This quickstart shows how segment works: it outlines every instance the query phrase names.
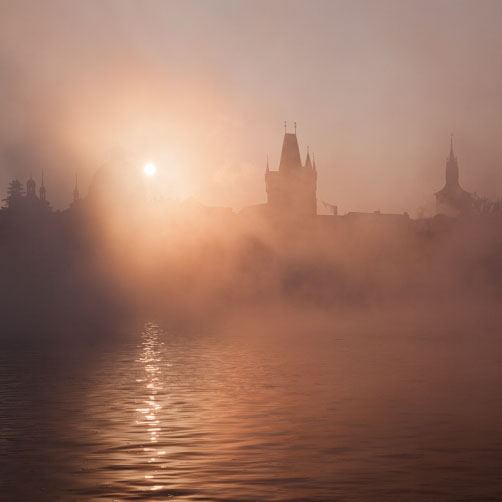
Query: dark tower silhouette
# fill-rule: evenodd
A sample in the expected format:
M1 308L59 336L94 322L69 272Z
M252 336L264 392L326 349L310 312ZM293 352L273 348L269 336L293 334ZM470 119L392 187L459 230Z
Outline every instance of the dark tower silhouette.
M45 202L46 200L46 189L44 183L44 174L42 170L42 172L41 183L39 191L39 197L42 202Z
M36 184L31 175L30 176L30 177L26 184L26 190L27 188L26 196L30 198L35 197L36 197Z
M436 210L438 214L443 214L449 216L457 216L468 213L471 208L472 199L471 194L467 192L460 186L459 179L459 171L457 159L454 153L453 146L453 137L451 137L450 153L447 159L445 176L446 180L445 185L442 189L435 194L436 198Z
M296 218L303 218L309 216L315 216L317 203L316 198L317 173L315 167L311 162L309 152L306 158L305 165L302 165L296 132L296 122L295 125L295 133L285 133L278 171L271 171L267 160L267 164L265 176L268 206L273 214Z

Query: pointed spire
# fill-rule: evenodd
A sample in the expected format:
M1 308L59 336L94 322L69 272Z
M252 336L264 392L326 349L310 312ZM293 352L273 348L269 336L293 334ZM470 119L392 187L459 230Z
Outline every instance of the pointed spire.
M39 190L39 194L40 200L45 201L46 197L46 189L44 183L44 173L42 169L41 178L41 184Z
M446 186L457 186L459 183L459 170L457 160L454 153L453 144L453 134L451 134L450 143L450 151L449 156L446 161Z
M267 159L266 168L266 172L269 172L270 171L269 166L269 157L267 153Z
M80 197L78 187L78 181L77 172L75 175L75 187L73 193L73 198L74 202L78 201Z

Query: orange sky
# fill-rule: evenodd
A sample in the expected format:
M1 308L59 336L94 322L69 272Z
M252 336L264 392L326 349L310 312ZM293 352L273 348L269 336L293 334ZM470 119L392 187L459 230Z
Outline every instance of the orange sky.
M491 197L502 196L502 144L499 140L502 118L502 36L499 27L502 3L487 1L237 1L34 1L3 1L0 6L0 188L3 194L8 180L16 176L25 181L31 171L36 178L44 168L49 198L58 209L68 205L76 170L84 194L95 170L121 148L139 168L150 159L160 169L151 192L178 199L193 196L208 204L240 206L265 201L263 173L268 152L272 169L277 169L283 133L282 121L297 122L300 147L305 156L307 143L315 153L319 175L318 198L338 204L340 211L375 210L416 213L418 206L431 206L433 192L442 187L451 131L454 135L463 188Z

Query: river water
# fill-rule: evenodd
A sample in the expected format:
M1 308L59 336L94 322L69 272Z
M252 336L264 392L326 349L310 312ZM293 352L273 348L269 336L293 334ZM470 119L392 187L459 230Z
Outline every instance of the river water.
M47 343L42 340L2 342L0 357L0 500L35 502L157 500L239 501L446 500L502 500L502 353L499 333L454 334L422 332L405 333L393 325L392 334L323 328L290 335L261 329L259 322L242 337L237 332L161 326L150 322L118 339L80 343Z

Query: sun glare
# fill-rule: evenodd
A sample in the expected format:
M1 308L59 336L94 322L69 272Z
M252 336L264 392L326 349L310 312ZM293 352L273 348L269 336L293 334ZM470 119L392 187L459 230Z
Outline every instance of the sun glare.
M143 170L146 176L151 177L154 175L155 175L157 169L156 168L155 164L151 163L146 163Z

